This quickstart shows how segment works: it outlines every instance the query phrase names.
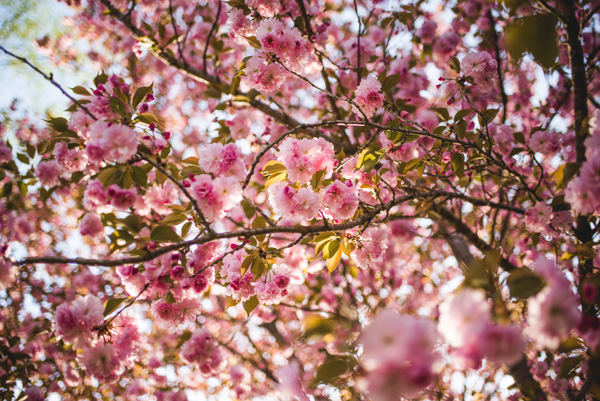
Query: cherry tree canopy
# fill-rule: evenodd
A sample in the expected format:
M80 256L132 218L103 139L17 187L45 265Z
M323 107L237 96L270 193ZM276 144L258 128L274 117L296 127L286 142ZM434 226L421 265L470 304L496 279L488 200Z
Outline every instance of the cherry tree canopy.
M259 400L552 400L600 399L600 255L598 251L600 199L600 0L435 0L227 0L66 0L72 10L60 35L36 41L40 52L50 55L57 69L84 58L97 68L96 77L71 89L13 48L0 46L2 57L40 74L71 102L64 114L42 116L4 111L0 127L0 394L4 399Z

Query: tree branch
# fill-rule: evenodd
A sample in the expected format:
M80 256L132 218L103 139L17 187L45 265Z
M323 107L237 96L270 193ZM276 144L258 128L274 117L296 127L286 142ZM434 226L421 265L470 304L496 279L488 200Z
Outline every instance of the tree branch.
M97 121L97 119L85 106L63 89L61 85L54 81L52 72L48 75L46 74L30 62L25 58L18 56L4 48L4 47L0 45L0 49L6 54L24 63L41 75L52 84L56 87L69 99L80 108L87 114L95 121Z

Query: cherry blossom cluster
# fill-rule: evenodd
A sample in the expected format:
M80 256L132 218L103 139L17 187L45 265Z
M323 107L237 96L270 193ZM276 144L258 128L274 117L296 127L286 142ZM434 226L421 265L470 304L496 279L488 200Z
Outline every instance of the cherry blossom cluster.
M98 380L104 382L116 381L126 368L131 367L138 357L137 350L142 340L136 319L124 313L116 318L112 329L106 333L102 332L102 327L104 320L104 307L100 299L92 295L88 295L76 299L70 306L63 304L57 308L55 318L56 331L61 336L63 341L70 343L82 351L79 357L79 361L89 374Z

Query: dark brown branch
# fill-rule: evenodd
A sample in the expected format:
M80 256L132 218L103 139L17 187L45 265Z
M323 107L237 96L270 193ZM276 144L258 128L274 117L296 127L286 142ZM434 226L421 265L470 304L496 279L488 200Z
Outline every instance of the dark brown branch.
M215 84L219 83L219 79L199 69L189 65L185 65L170 53L160 48L150 49L150 53L157 57L163 63L178 69L184 74L197 81L206 84ZM236 91L235 95L244 96L249 98L248 103L254 108L271 117L280 123L290 127L294 127L301 124L297 120L271 107L255 98L248 97L246 93ZM111 15L117 19L135 35L140 38L145 38L149 35L136 26L108 0L99 0L109 11ZM310 133L314 136L320 136L339 147L343 147L343 144L333 139L315 132Z
M467 241L483 252L492 250L493 248L475 233L458 217L454 215L451 211L444 207L441 207L438 212L456 231L458 233L465 237ZM500 265L505 271L511 271L517 269L517 267L505 258L501 258ZM454 244L450 243L451 247Z
M184 64L186 64L185 58L182 50L182 46L180 41L175 19L172 6L172 0L169 0L169 11L172 27L174 32L173 33L175 36L175 42L177 43L178 53Z
M168 252L191 246L210 242L221 239L240 238L248 238L259 235L277 233L295 233L307 235L330 231L339 232L360 226L370 221L380 213L406 202L417 199L445 198L450 199L455 198L462 199L476 205L498 207L523 213L521 209L493 202L471 198L465 195L442 191L414 193L398 197L394 200L374 207L357 218L346 222L334 224L318 224L310 226L287 226L265 227L218 233L208 233L193 240L177 242L149 252L145 255L111 260L105 259L70 258L48 256L24 258L16 263L21 266L36 263L59 264L71 263L80 265L99 266L116 266L141 263L149 261Z
M203 53L203 72L207 74L206 58L207 60L207 53L210 42L210 40L218 24L219 17L221 12L222 6L221 0L218 0L218 8L216 17L207 36L205 47Z

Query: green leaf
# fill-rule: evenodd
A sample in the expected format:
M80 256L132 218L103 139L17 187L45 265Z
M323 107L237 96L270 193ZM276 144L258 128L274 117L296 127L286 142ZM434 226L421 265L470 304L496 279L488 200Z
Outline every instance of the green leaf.
M108 75L103 72L105 71L101 71L93 80L94 84L96 87L101 84L106 84L106 83L108 80Z
M192 226L192 222L188 221L188 222L184 224L181 230L181 237L184 238L185 238L189 231Z
M254 260L257 256L258 255L252 254L245 258L241 265L241 273L242 277L243 277L251 266Z
M65 118L61 117L57 117L59 118L51 118L48 120L44 120L49 123L52 128L58 132L65 132L69 130L68 127L68 122Z
M76 86L72 88L71 88L74 93L78 95L85 96L91 96L91 94L85 87L81 86Z
M557 189L564 189L572 178L576 175L579 170L581 166L581 163L566 163L557 169L554 174L554 180L557 186Z
M256 295L253 296L243 303L243 304L244 309L247 313L249 317L251 313L259 304L259 302Z
M464 157L462 153L454 153L452 156L451 162L453 170L456 176L460 178L464 176Z
M158 226L152 230L150 237L152 241L159 242L178 242L182 240L170 226Z
M17 154L17 159L23 163L25 164L29 164L30 159L29 158L27 155L20 153Z
M469 115L473 111L470 109L461 109L455 114L454 121L458 121L463 119Z
M370 172L379 162L383 156L384 152L380 150L376 150L368 148L361 152L357 159L357 169L362 169L366 172Z
M318 188L322 183L327 171L328 170L324 169L318 171L314 173L312 178L311 181L311 187L316 191Z
M170 226L174 226L182 223L186 221L187 221L187 217L184 213L174 212L164 218L161 222L162 224Z
M334 321L318 315L309 315L304 322L304 330L303 337L306 339L317 336L323 336L332 333L335 327Z
M246 200L242 200L241 204L245 214L246 218L250 219L251 218L255 215L256 211L254 207L248 202Z
M178 341L176 347L176 348L180 348L183 344L191 338L192 334L192 332L188 330L186 330L179 336Z
M450 120L450 116L447 108L434 108L432 109L440 120L441 121L446 121Z
M454 126L456 132L459 138L462 139L466 137L467 131L468 123L464 120L459 120Z
M106 187L116 183L122 178L122 173L118 167L109 167L99 172L96 178Z
M271 160L266 163L261 171L262 176L267 176L284 171L286 171L285 165L284 165L280 162L275 160Z
M262 216L259 215L253 220L252 225L252 229L262 228L267 227L268 224L266 219ZM260 234L262 235L256 235L256 237L259 242L263 242L265 240L266 236L265 234Z
M259 257L255 257L253 261L250 269L253 276L254 281L256 281L263 276L264 273L266 269L266 264L265 260L264 260Z
M332 239L325 244L323 248L323 257L326 259L333 258L340 248L341 245L339 239Z
M460 74L461 68L459 60L455 57L450 57L449 65L451 69L452 70L456 72L458 74Z
M109 103L111 110L118 114L122 117L124 117L126 112L125 110L125 106L121 100L118 98L113 96L109 98Z
M492 122L497 115L499 111L499 109L487 109L483 114L484 119L489 123Z
M382 83L382 88L384 92L388 92L397 87L400 82L400 75L401 74L398 73L387 76Z
M109 315L117 309L124 301L128 299L129 298L109 298L105 303L104 317Z
M327 232L317 235L313 241L315 244L315 257L322 251L324 246L329 242L337 238L335 232Z
M579 366L580 366L584 359L582 355L577 355L579 356L568 357L562 360L560 368L560 377L565 378L569 378Z
M146 171L141 167L139 166L133 166L132 169L132 177L134 182L139 186L146 188L148 185L148 179Z
M558 38L556 26L558 21L556 17L550 13L539 13L516 20L506 27L504 42L508 51L513 59L520 60L524 53L530 53L536 62L546 69L551 68L555 64L559 51Z
M314 380L311 384L313 386L320 383L331 383L350 370L354 367L355 363L353 359L347 356L331 356L317 369Z
M245 37L249 44L253 47L257 49L262 49L262 45L261 44L255 36L248 36L250 37Z
M545 283L541 277L529 270L525 269L519 269L512 271L507 280L507 284L509 288L511 297L515 298L526 299L536 294L544 288Z
M267 180L265 184L266 188L275 183L284 180L287 176L287 172L285 166L281 163L277 161L272 160L272 161L267 162L261 171L261 173Z
M343 252L343 247L338 245L338 247L336 251L332 256L327 259L326 258L326 263L328 270L330 274L336 269L339 264L340 263ZM339 241L333 241L329 243L331 244L333 242L338 242L339 245Z
M141 87L137 89L133 97L132 104L132 106L133 110L136 110L139 104L143 102L148 94L152 94L153 92L153 83L150 85L145 87Z

